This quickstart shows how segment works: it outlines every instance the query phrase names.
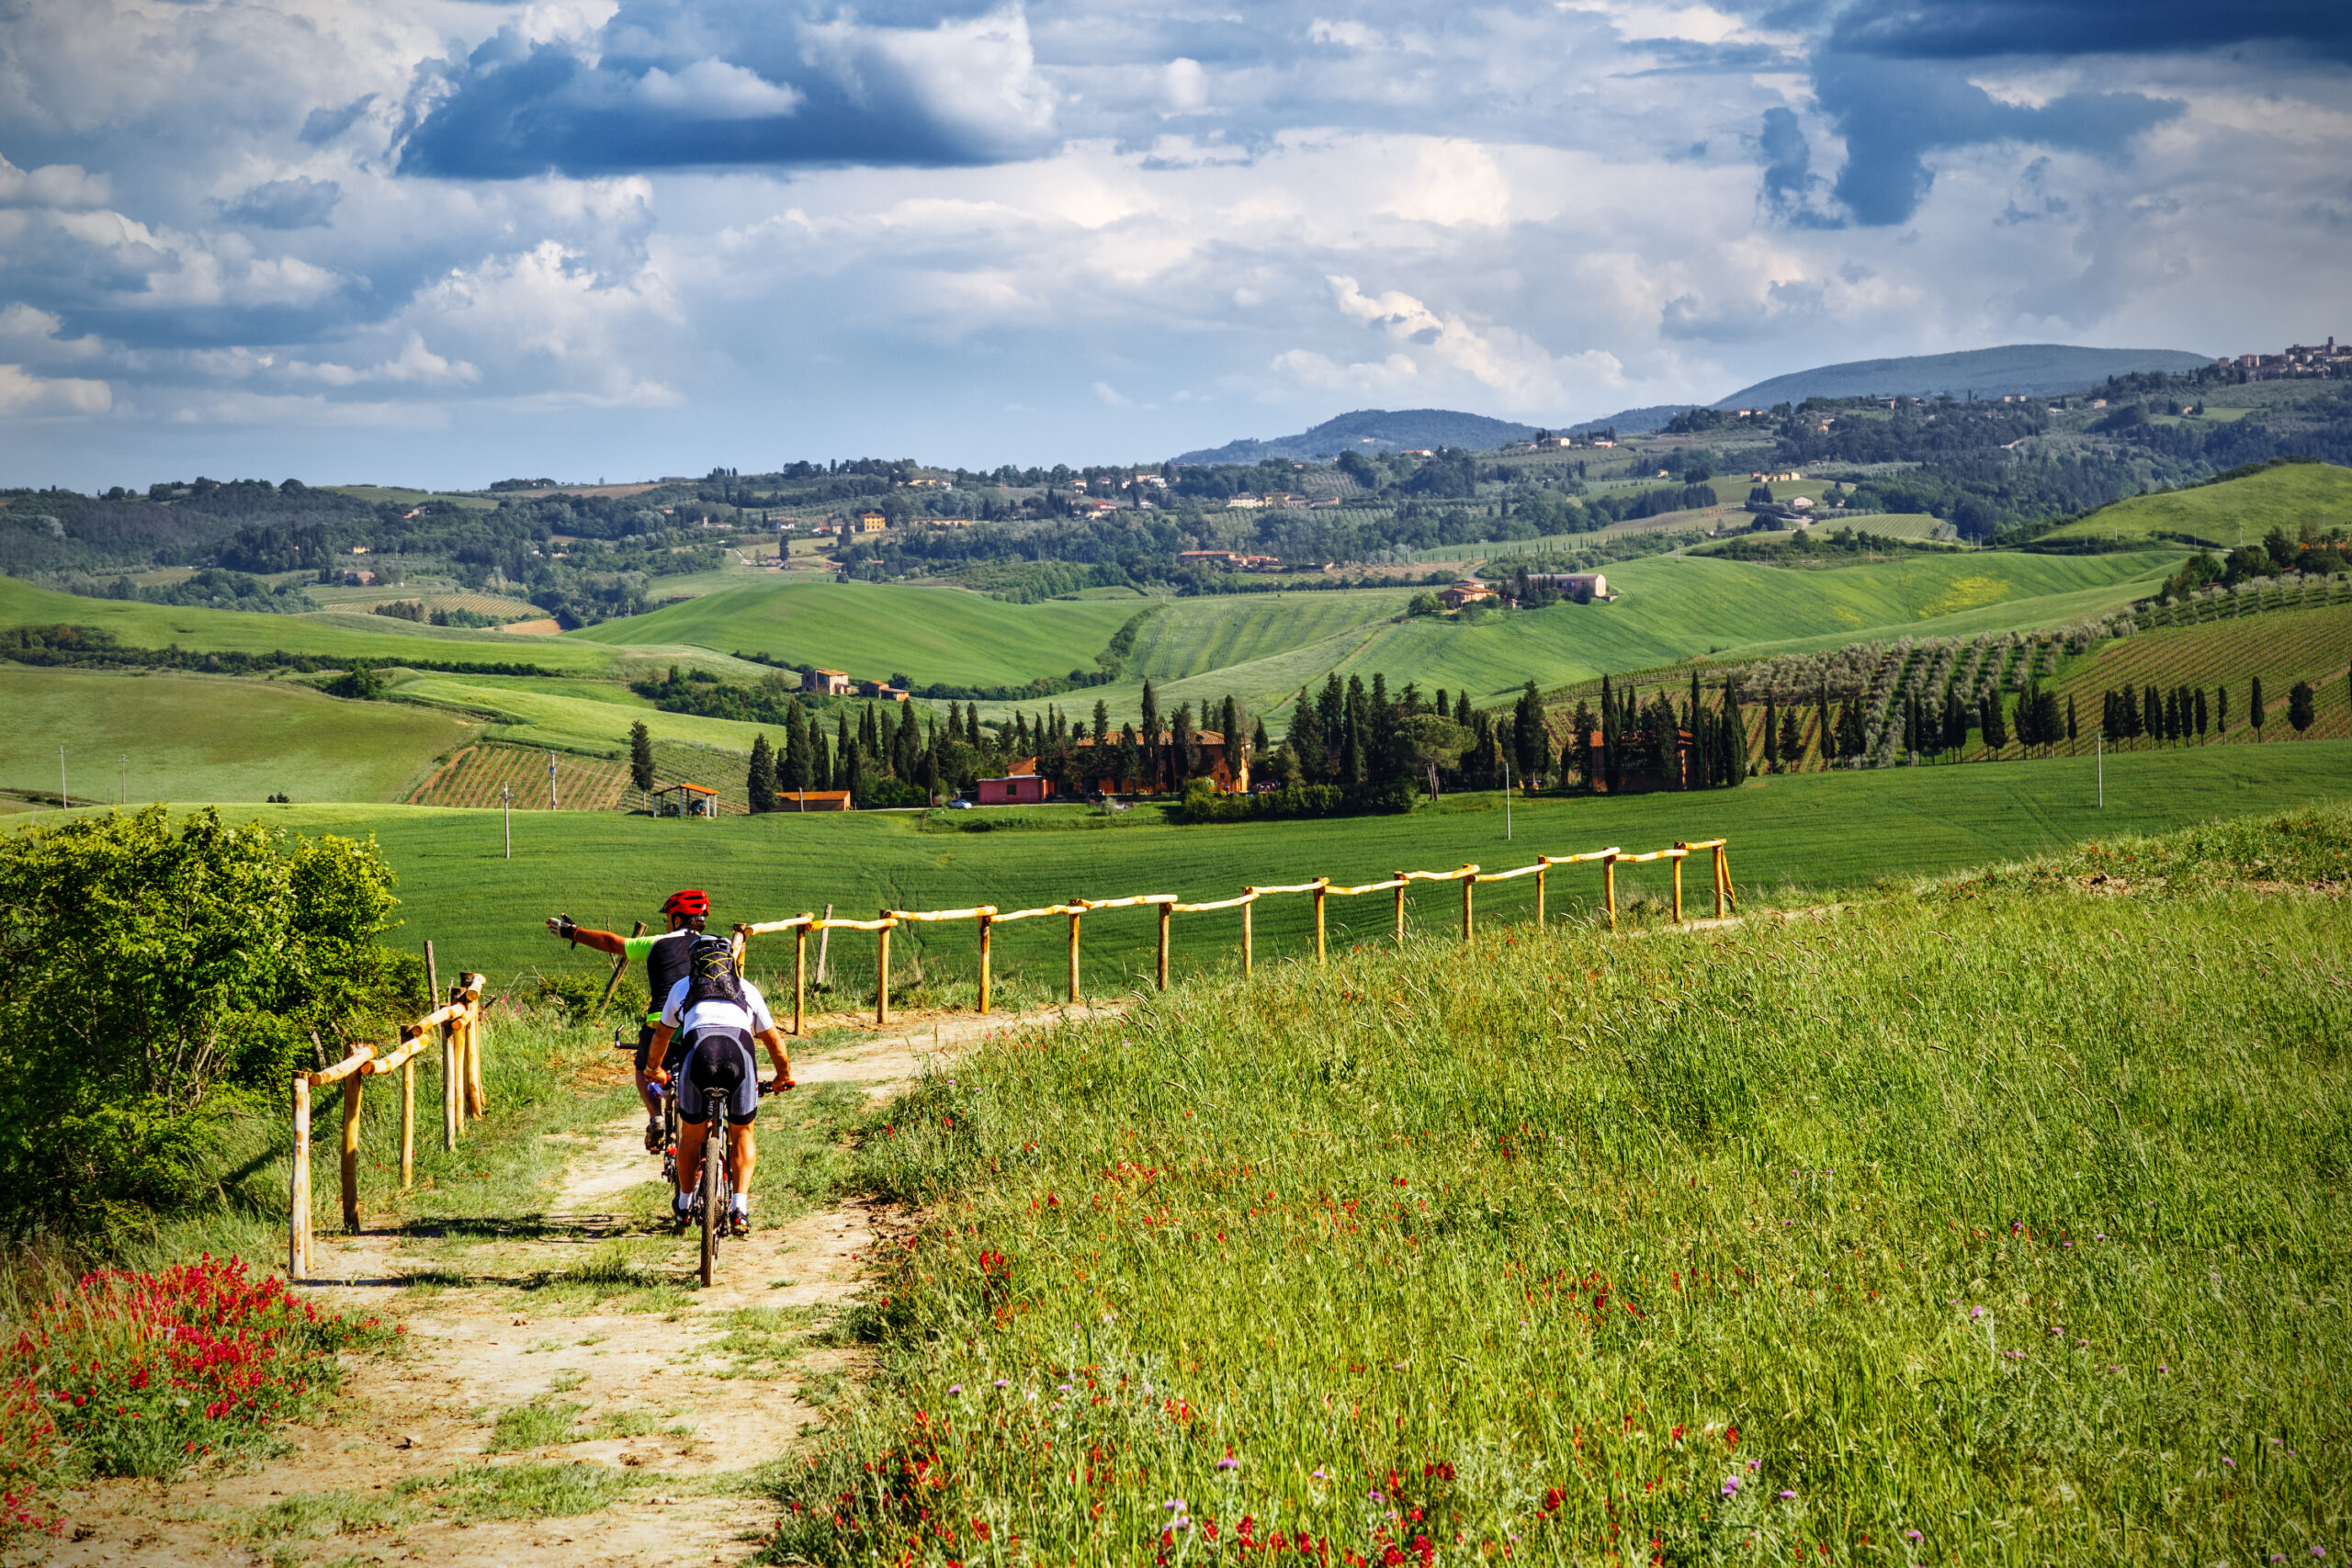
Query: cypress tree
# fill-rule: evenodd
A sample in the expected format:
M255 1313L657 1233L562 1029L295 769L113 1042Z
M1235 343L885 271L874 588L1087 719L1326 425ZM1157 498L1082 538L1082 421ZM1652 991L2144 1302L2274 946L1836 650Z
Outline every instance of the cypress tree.
M1324 747L1317 705L1310 700L1303 686L1294 705L1286 733L1285 748L1300 769L1302 777L1311 783L1322 776Z
M1777 703L1773 694L1768 692L1767 702L1761 729L1760 762L1762 771L1769 773L1776 771L1780 757Z
M1337 672L1333 671L1327 678L1326 684L1317 697L1316 715L1322 739L1321 776L1327 780L1338 780L1346 739L1347 716L1346 694Z
M1110 744L1111 735L1108 724L1107 705L1104 700L1098 698L1093 705L1091 733L1097 744L1097 750L1103 750Z
M2161 739L2163 736L2163 716L2160 698L2156 688L2153 683L2142 689L2143 719L2142 726L2144 733L2153 739Z
M1514 762L1522 780L1541 776L1549 771L1543 753L1548 750L1548 734L1544 722L1541 700L1535 681L1528 679L1515 705L1513 728Z
M1825 682L1820 686L1818 695L1818 716L1819 750L1825 767L1828 765L1836 745L1827 690Z
M755 814L772 812L775 807L776 775L773 750L764 732L755 735L747 774L746 797L749 810Z
M1261 758L1267 753L1269 744L1267 733L1261 716L1256 720L1251 742L1252 755Z
M2066 739L2071 746L2078 742L2078 730L2075 703L2075 699L2070 695L2067 700L2066 727Z
M1793 706L1781 713L1780 745L1781 765L1784 771L1793 771L1802 763L1804 740L1800 709Z
M2209 726L2209 714L2207 698L2204 689L2200 686L2194 692L2194 726L2196 734L2200 741L2207 736Z
M1458 694L1453 717L1456 723L1466 728L1471 727L1473 711L1468 693L1464 690Z
M1144 760L1149 787L1156 789L1160 785L1163 768L1163 725L1156 690L1150 679L1146 677L1140 698L1141 713L1140 740L1144 750Z
M2229 701L2226 685L2215 688L2216 735L2226 735L2228 728L2227 718Z
M852 787L850 776L853 771L854 750L846 712L837 712L836 736L831 772L828 788L837 790L847 790Z
M2315 719L2315 692L2308 682L2299 681L2290 688L2288 707L2288 719L2299 737L2307 731Z
M642 795L653 788L657 781L653 751L647 725L642 720L632 722L630 733L631 750L630 773L632 784Z
M2251 679L2248 708L2249 721L2256 732L2256 739L2259 741L2266 716L2261 678L2257 675Z
M1725 763L1724 784L1730 787L1737 787L1744 783L1747 774L1747 747L1744 718L1736 683L1727 680L1724 689L1724 755Z
M805 792L813 787L814 758L810 728L806 712L796 696L787 703L786 725L786 741L780 778L790 790Z
M1622 773L1618 716L1610 676L1604 673L1600 694L1600 710L1601 782L1606 792L1614 793L1619 787Z

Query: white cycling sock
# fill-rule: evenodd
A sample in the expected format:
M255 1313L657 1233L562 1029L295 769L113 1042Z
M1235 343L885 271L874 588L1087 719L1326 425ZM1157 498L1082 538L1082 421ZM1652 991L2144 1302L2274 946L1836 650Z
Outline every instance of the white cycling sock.
M732 1195L732 1212L739 1214L748 1214L748 1193L738 1191Z
M682 1213L689 1212L693 1202L693 1195L685 1192L673 1192L673 1211Z

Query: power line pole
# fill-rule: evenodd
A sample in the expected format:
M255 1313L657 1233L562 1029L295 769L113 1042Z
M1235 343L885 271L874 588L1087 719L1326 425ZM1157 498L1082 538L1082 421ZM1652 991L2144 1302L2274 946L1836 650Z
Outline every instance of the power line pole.
M1503 790L1506 808L1506 839L1509 842L1512 838L1511 826L1510 769L1509 760L1503 760L1504 783Z
M511 786L505 786L501 789L503 812L504 841L504 858L512 860L511 816L513 791Z
M2098 807L2103 810L2104 799L2103 776L2103 730L2095 739L2095 751L2097 761L2098 785Z
M551 750L548 754L548 771L550 810L557 809L556 770L556 762Z

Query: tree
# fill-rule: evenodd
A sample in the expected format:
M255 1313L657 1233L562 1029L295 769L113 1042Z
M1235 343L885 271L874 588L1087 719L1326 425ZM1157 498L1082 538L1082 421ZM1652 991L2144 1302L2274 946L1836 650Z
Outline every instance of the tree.
M1942 720L1942 750L1958 754L1964 750L1969 724L1968 711L1956 684L1947 692Z
M1323 779L1348 782L1340 777L1342 758L1347 739L1347 694L1336 671L1331 671L1317 699L1316 716L1321 745L1318 776Z
M1250 743L1253 756L1261 757L1266 756L1270 749L1268 734L1261 716L1255 721L1253 733Z
M1761 734L1761 766L1766 773L1777 772L1781 755L1776 699L1771 694L1768 693Z
M2299 681L2290 688L2288 705L2288 718L2299 737L2308 730L2315 717L2314 690L2309 682Z
M1227 777L1237 785L1241 778L1246 754L1240 711L1236 698L1229 693L1224 700L1221 716L1221 728Z
M1529 678L1514 706L1513 726L1514 764L1522 782L1541 776L1545 771L1543 750L1547 749L1548 737L1544 720L1540 695L1535 682Z
M752 814L771 813L775 808L776 773L773 750L763 731L756 735L749 762L746 789L747 806Z
M1723 783L1729 787L1737 787L1745 782L1747 772L1747 749L1746 729L1736 682L1727 679L1724 688L1721 730L1722 739L1717 750L1723 761Z
M1146 750L1146 761L1149 773L1149 786L1156 789L1161 780L1162 723L1156 689L1148 676L1141 692L1141 739Z
M2078 741L2078 728L2075 700L2070 694L2067 703L2066 731L2064 736L2071 746ZM2202 727L2203 705L2200 694L2199 705L2200 731Z
M2249 720L2259 741L2266 718L2265 704L2261 679L2258 675L2251 678L2248 707Z
M1303 686L1294 705L1285 738L1284 750L1309 780L1322 777L1325 745L1317 706Z
M787 705L786 719L786 743L779 781L792 791L805 793L813 787L814 767L814 750L808 716L797 697L793 697Z
M2225 685L2215 688L2216 735L2227 734L2229 701L2227 689Z
M641 720L632 723L630 733L630 774L632 785L643 795L654 787L657 780L654 758L649 729L645 722Z
M1780 753L1782 771L1793 771L1801 765L1804 753L1804 735L1800 709L1792 706L1782 712L1781 719Z
M1988 691L1983 702L1980 725L1983 739L1989 750L1996 753L2008 743L2008 729L1999 692L1996 687Z
M1623 739L1619 727L1619 715L1609 675L1604 674L1601 681L1600 718L1601 755L1602 783L1606 792L1614 793L1620 788L1623 768L1621 750Z

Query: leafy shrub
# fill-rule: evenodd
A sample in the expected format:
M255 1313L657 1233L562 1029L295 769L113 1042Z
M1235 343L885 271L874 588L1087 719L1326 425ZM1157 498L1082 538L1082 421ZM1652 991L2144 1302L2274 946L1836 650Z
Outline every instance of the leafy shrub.
M160 806L0 837L0 1034L10 1045L0 1056L0 1226L21 1235L42 1227L95 1229L186 1204L206 1188L222 1120L265 1106L277 1111L289 1069L311 1055L311 1032L339 1043L374 1019L423 1002L416 961L378 945L393 906L392 874L371 843L293 838L257 824L232 827L208 807L175 828Z
M1189 785L1182 802L1183 820L1193 823L1222 823L1403 813L1412 810L1419 795L1411 782L1355 785L1290 784L1278 790L1250 795L1219 795L1206 780L1195 780Z

